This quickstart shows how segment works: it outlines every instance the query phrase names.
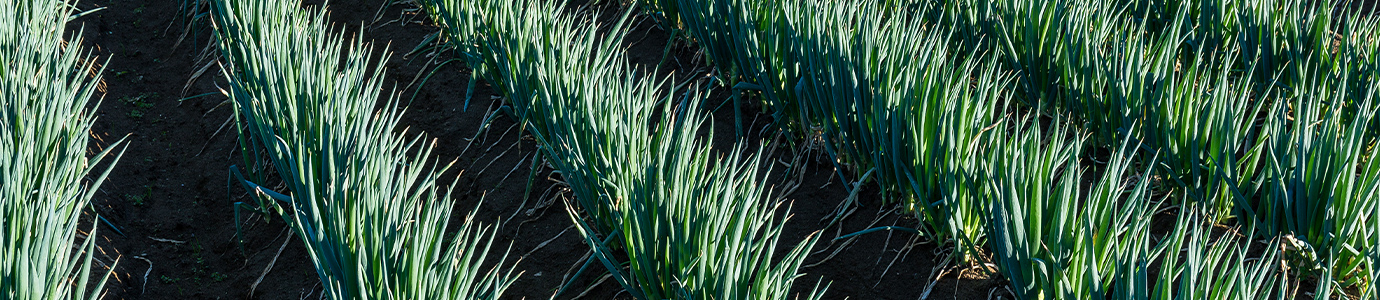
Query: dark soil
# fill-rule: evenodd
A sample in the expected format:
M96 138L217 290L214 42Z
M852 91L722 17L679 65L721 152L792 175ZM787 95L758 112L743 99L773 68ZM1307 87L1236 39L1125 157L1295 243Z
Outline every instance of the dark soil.
M79 3L80 9L106 8L74 21L85 30L83 46L109 62L104 72L105 96L96 111L93 150L106 148L123 138L126 152L94 200L95 212L110 222L99 222L97 257L103 266L118 262L104 299L299 299L320 297L321 285L301 242L278 220L269 221L245 210L238 220L232 203L250 199L227 184L229 167L240 162L231 109L218 90L226 85L213 56L206 58L210 33L202 23L182 39L185 25L178 8L182 1L132 1L90 0ZM524 273L506 294L510 299L548 299L589 253L562 207L565 194L548 179L550 168L539 170L527 196L527 179L536 145L507 118L497 118L487 131L471 142L489 112L501 104L490 87L480 81L467 110L463 108L470 71L457 62L439 65L453 56L426 50L406 55L437 31L411 4L384 5L386 0L335 0L329 6L332 20L380 46L388 45L387 79L401 90L399 98L410 103L402 125L437 142L436 160L457 162L451 177L459 181L454 195L458 215L476 209L477 219L487 224L499 223L500 240L511 244L510 261L522 258L515 267ZM974 270L941 272L945 250L905 233L873 233L850 242L829 242L833 237L875 226L918 226L918 222L881 203L875 192L863 191L859 206L845 222L825 231L796 289L806 293L821 279L829 285L826 299L919 299L928 291L928 299L984 299L1004 292L1003 283ZM807 153L800 169L789 175L783 163L772 163L770 182L779 186L796 179L800 187L783 197L793 206L782 247L793 245L828 225L827 217L848 194L826 159L817 153ZM640 19L628 40L631 59L649 68L661 61L669 36L647 20ZM570 299L587 291L586 299L627 298L596 264L559 298ZM674 44L661 74L676 73L676 83L708 70L688 45ZM714 111L714 147L729 150L735 141L732 109ZM744 142L753 147L772 137L758 136L769 117L753 113L743 118L753 133ZM718 107L727 97L719 87L705 107ZM797 155L781 147L771 159L788 162ZM235 242L237 221L244 226L244 244ZM597 7L610 13L618 7Z

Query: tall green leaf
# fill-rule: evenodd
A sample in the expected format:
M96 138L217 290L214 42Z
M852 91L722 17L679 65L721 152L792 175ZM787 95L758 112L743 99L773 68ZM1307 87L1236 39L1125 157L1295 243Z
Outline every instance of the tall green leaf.
M39 0L35 1L0 1L0 156L0 217L0 282L0 298L21 300L74 299L98 299L110 272L95 281L94 289L88 289L96 237L96 225L80 234L78 226L98 187L119 158L99 174L94 166L118 145L113 145L91 158L87 157L90 131L95 118L84 111L97 91L102 70L89 52L81 49L80 30L67 40L67 23L74 13L72 4L64 0ZM78 235L84 236L84 242L78 243ZM103 266L113 270L114 265Z
M225 0L213 2L213 19L222 56L226 59L225 75L230 81L229 95L245 125L241 140L263 153L289 188L282 193L269 191L252 182L243 182L255 195L280 201L291 208L281 213L306 246L329 299L498 299L514 279L511 269L505 270L503 258L493 270L482 270L497 232L475 223L472 212L458 228L448 228L452 208L449 190L437 182L448 167L428 162L433 145L423 144L422 138L406 139L394 131L401 114L396 97L380 98L384 58L373 58L373 48L358 37L351 42L331 30L324 12L310 12L299 8L295 1ZM379 99L385 102L382 110L374 109ZM449 238L448 229L459 232Z

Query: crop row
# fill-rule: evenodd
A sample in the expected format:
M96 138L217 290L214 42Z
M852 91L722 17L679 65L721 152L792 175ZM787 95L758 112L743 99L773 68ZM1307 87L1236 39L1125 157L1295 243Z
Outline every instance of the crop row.
M776 127L803 140L820 139L837 166L859 184L875 181L885 197L906 205L924 225L916 230L949 241L969 264L995 263L1020 298L1285 298L1287 277L1319 280L1314 296L1325 299L1338 292L1354 297L1375 298L1380 160L1376 159L1375 97L1380 86L1376 62L1377 18L1347 2L1261 1L852 1L644 0L640 4L665 27L682 33L706 53L724 87L733 89L734 97L757 95L773 112ZM1263 258L1245 258L1250 243L1229 239L1210 242L1202 231L1212 224L1230 225L1249 233L1242 240L1272 240ZM1160 210L1178 210L1177 229L1163 239L1150 233L1151 221ZM1104 169L1101 179L1087 178L1087 169ZM1149 264L1174 265L1149 274Z
M501 259L496 267L486 272L481 268L494 244L494 233L488 227L476 224L472 212L458 228L447 228L452 211L449 190L438 184L438 178L448 167L428 161L433 146L425 143L423 137L405 138L394 130L401 114L396 97L382 97L381 67L370 67L370 60L387 60L373 57L373 48L359 39L347 39L332 30L323 11L311 12L290 1L248 0L213 1L212 21L230 85L227 93L235 106L244 163L250 172L243 174L233 166L231 180L255 195L256 202L238 206L282 216L306 246L329 299L497 299L516 277ZM285 183L288 191L276 192L256 184L268 177L264 166L270 166ZM381 99L385 107L377 112L375 108Z
M706 53L719 88L730 91L740 137L746 100L757 100L775 119L768 129L790 136L797 155L819 146L855 194L870 184L921 222L910 231L946 242L963 264L1001 276L1018 299L1199 299L1380 298L1380 120L1375 119L1380 91L1380 19L1345 2L1234 0L1187 2L1124 0L903 1L899 0L644 0L609 24L560 0L425 0L418 3L443 29L445 44L504 97L502 111L536 139L542 155L576 197L566 210L600 265L636 299L787 299L818 234L796 245L780 245L786 211L768 199L763 148L710 149L702 91L648 75L626 58L624 37L633 13L645 14ZM474 212L452 226L451 190L438 178L451 166L432 161L433 143L395 131L404 110L395 95L382 87L382 60L370 44L335 33L323 10L301 9L295 1L214 0L210 15L237 122L242 166L230 167L231 183L254 196L234 208L282 218L302 240L330 299L499 299L519 275L495 246L497 231L476 222ZM0 296L9 299L98 298L87 293L94 229L79 235L77 224L93 193L83 182L112 147L88 160L85 151L92 117L81 112L98 87L95 61L62 37L74 10L63 0L0 4L0 183ZM828 285L821 280L806 298L824 298ZM279 179L287 190L273 191L261 184Z
M80 233L78 225L97 188L104 180L114 162L102 172L94 166L117 147L117 142L91 158L87 157L88 133L95 118L84 111L99 87L100 64L86 51L79 48L81 39L66 40L66 24L77 12L63 0L36 0L32 1L6 1L0 4L0 157L0 234L0 298L22 300L59 299L99 299L99 292L88 292L88 283L100 291L111 273L99 274L94 281L91 277L96 230L94 226ZM88 175L98 176L88 182Z
M597 259L630 294L639 299L784 299L814 239L810 238L779 259L774 257L783 226L776 216L777 206L767 204L763 185L758 183L760 150L736 148L726 157L716 159L710 149L696 134L707 121L700 108L701 95L688 93L678 101L674 90L666 94L666 81L641 77L627 60L623 47L627 14L608 28L601 28L590 14L570 14L562 2L539 0L442 0L424 2L425 9L442 25L448 41L474 70L500 91L506 101L501 110L516 119L539 142L543 154L574 193L579 206L568 209Z

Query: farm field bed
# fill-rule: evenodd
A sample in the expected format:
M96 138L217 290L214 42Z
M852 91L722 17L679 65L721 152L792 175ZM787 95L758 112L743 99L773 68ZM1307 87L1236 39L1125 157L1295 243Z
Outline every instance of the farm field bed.
M106 299L245 298L252 286L255 299L297 299L321 289L305 249L279 219L266 223L256 216L245 222L245 255L234 242L234 216L227 197L226 168L239 156L232 127L216 133L232 114L229 105L216 108L226 98L217 95L177 101L181 98L213 93L227 85L213 65L188 87L188 79L207 65L202 53L210 31L188 36L180 45L179 3L81 1L79 9L107 8L74 21L72 27L87 26L86 41L100 57L112 57L106 72L106 94L92 132L101 140L91 146L101 150L127 133L131 154L122 160L95 198L96 212L118 226L124 236L103 229L96 258L107 261L124 256L108 286ZM461 191L456 191L457 211L486 198L476 217L487 222L504 219L498 239L513 242L512 258L527 254L515 267L524 272L504 298L547 299L588 250L558 205L528 212L551 183L543 178L550 169L543 170L534 182L531 202L520 208L534 142L520 135L509 118L497 118L489 133L462 154L489 108L496 107L495 91L485 83L476 87L470 109L461 111L469 69L452 62L441 67L420 90L406 89L403 98L418 94L399 124L438 140L434 157L460 160L447 177L459 176ZM916 292L911 283L925 282L942 258L933 245L904 246L911 236L866 235L820 265L805 268L801 282L814 282L827 269L853 281L833 283L831 293L883 298ZM374 28L365 32L366 41L389 46L395 54L386 67L386 81L403 86L454 54L402 56L438 29L406 3L384 7L384 1L331 1L329 17L336 24L372 23ZM793 245L824 224L819 222L848 194L836 180L830 181L831 167L822 155L811 160L801 189L789 197L795 199L792 222L787 222L782 244ZM629 32L629 58L638 65L651 66L661 60L668 36L647 20L639 20ZM863 192L860 216L848 219L843 230L856 231L871 225L913 225L914 221L879 210L880 199ZM971 295L980 300L998 281L950 276L935 285L932 295ZM665 74L706 68L686 44L673 47ZM723 108L714 114L715 147L733 147L732 112ZM590 290L584 299L612 298L620 288L609 280ZM706 106L716 106L728 100L724 92L714 91ZM599 278L587 275L574 283L582 289ZM807 261L812 264L837 250L830 248ZM608 12L602 23L617 10L617 6L595 6ZM900 250L907 253L880 276ZM249 200L237 191L232 201ZM346 26L347 32L358 32L357 26Z
M222 62L207 24L188 26L179 2L92 1L77 3L80 10L100 9L74 20L69 29L85 28L82 45L106 59L101 106L90 107L96 116L90 154L107 149L121 139L127 153L95 193L94 210L102 219L85 218L84 227L99 226L95 268L119 261L105 290L105 299L313 299L323 294L316 268L295 232L275 215L234 213L233 202L254 202L226 169L241 162L233 108L221 91L232 89L221 72ZM815 233L822 238L806 258L790 294L808 294L820 278L829 286L822 299L1010 299L1012 290L1003 276L1017 277L1023 253L957 250L974 256L953 256L952 228L927 228L944 219L916 219L933 208L899 207L893 185L861 184L854 196L837 176L855 180L867 170L836 170L835 149L817 148L802 157L777 143L791 139L773 133L773 104L754 96L737 99L707 76L720 67L683 36L667 32L644 10L633 12L623 44L630 65L644 71L661 66L643 78L670 78L660 91L679 99L684 87L711 86L702 105L713 133L700 132L715 160L730 151L768 146L759 169L771 198L783 197L792 217L785 221L775 255L780 257ZM577 207L573 192L561 190L547 165L532 173L533 158L548 150L511 118L495 112L509 94L496 82L481 81L469 90L471 71L454 51L437 49L442 29L414 2L339 0L327 5L329 24L374 45L373 51L392 51L382 76L385 92L396 88L401 105L407 107L397 125L408 139L423 134L436 148L426 160L457 163L440 176L442 187L454 182L452 226L473 210L477 223L498 224L494 257L507 251L506 265L522 273L504 294L503 299L546 299L563 286L573 287L557 299L632 299L614 278L601 277L605 268L595 261L581 277L565 279L589 259L582 229L572 223L565 204ZM1160 177L1147 192L1135 182L1151 182L1138 162L1179 158L1142 152L1108 127L1120 126L1037 115L1028 105L1045 98L992 94L1008 119L991 151L1011 157L1030 152L1059 158L1062 145L1086 151L1070 156L1074 166L1090 166L1073 175L1058 173L1064 183L1031 181L1073 188L1090 197L1108 197L1127 206L1105 207L1097 213L1137 215L1124 221L1135 231L1111 233L1131 243L1168 240L1172 231L1190 234L1183 247L1218 249L1202 237L1219 237L1229 229L1200 230L1201 220L1186 218L1177 202L1154 202L1184 195L1158 188L1169 184ZM1025 179L1008 165L989 170L944 165L942 172L985 172L1007 196L1028 192L1005 184ZM1003 81L1013 88L1019 85L1007 65L975 55L970 77ZM895 230L835 240L837 236L885 226L939 230L941 241ZM595 23L611 26L630 6L599 2L586 9L600 13ZM830 224L840 203L855 196L857 208L842 223ZM1309 299L1317 281L1287 279L1300 299ZM1253 248L1241 257L1226 255L1227 264L1263 255L1286 255ZM964 260L990 261L1003 270L986 274L981 267L964 267ZM1084 141L1064 145L1063 129L1093 134ZM980 240L1020 244L1023 238L989 233ZM261 181L270 189L284 191L281 177L270 176ZM1025 204L1008 200L998 211L1019 213ZM1059 256L1073 249L1028 250L1039 255ZM867 155L868 149L843 149L852 160ZM1050 93L1073 95L1087 87L1067 87ZM990 225L968 218L963 231ZM578 14L584 3L569 3L565 13ZM1288 219L1301 216L1262 213L1262 218ZM963 213L992 221L991 211ZM1282 185L1271 191L1277 196L1295 191ZM1174 137L1134 136L1163 143ZM1258 237L1241 243L1280 243ZM823 101L818 94L804 94L815 105ZM834 134L856 128L815 129ZM1150 278L1166 266L1148 266ZM1007 161L1032 166L1048 161ZM308 1L302 6L320 8L320 1ZM1288 131L1288 125L1272 125L1271 130ZM1228 213L1204 211L1215 219ZM1112 241L1107 247L1133 248ZM1275 170L1272 176L1298 176ZM810 86L817 93L832 86ZM485 131L476 131L495 114ZM1013 224L994 225L1010 231ZM1319 138L1295 133L1298 139ZM1296 110L1278 109L1277 116ZM1203 259L1190 252L1185 259Z

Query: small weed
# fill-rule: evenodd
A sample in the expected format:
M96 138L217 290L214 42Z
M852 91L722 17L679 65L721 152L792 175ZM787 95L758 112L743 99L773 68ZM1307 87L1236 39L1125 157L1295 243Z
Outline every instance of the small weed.
M218 272L211 272L210 277L213 281L218 282L224 281L229 276Z
M135 206L142 206L151 196L151 186L145 185L144 188L144 193L140 195L128 194L124 195L127 201L129 201Z
M181 278L171 277L165 275L161 275L159 280L165 284L174 284L182 280Z
M195 240L191 243L193 255L198 265L204 264L203 258L201 254L203 249L199 242Z
M146 7L144 4L133 10L132 11L135 15L139 15L143 13ZM139 18L134 21L132 25L135 27L139 27L140 24L143 18Z
M195 265L191 270L193 274L193 280L200 282L203 275L207 275L206 272L208 269L203 253L203 248L198 240L193 240L190 245L192 249L192 256L195 261ZM218 272L212 272L210 277L214 280L221 281L216 279Z
M133 109L128 114L129 118L140 119L145 115L147 110L154 107L153 99L158 97L158 93L143 93L139 95L131 97L129 96L123 97L119 99L120 102L125 103L133 107Z
M125 196L126 200L130 201L134 206L142 206L145 202L145 197L130 194L126 194Z

